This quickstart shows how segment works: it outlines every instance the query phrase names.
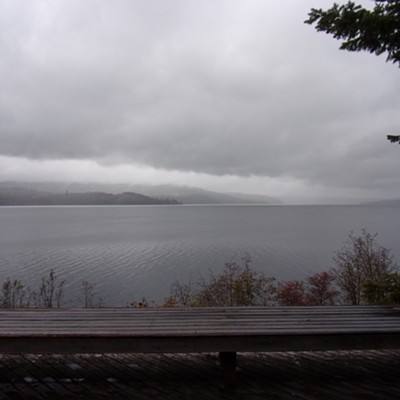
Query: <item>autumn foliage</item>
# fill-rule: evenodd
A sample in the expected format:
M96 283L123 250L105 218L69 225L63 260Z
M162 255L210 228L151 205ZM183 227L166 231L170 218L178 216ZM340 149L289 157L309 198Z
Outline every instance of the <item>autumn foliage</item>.
M328 305L334 304L338 294L335 284L335 276L329 272L316 273L308 278L305 282L301 281L275 282L276 280L252 269L250 264L253 260L246 254L242 259L242 264L232 261L226 263L223 271L219 274L210 273L208 279L203 278L197 285L187 284L187 285L176 282L171 286L171 295L164 302L163 306L167 307L184 306L199 306L207 307L220 306L257 306L276 305L295 306Z
M329 272L321 272L311 276L307 279L306 283L298 280L279 283L278 286L276 297L277 302L281 305L290 306L300 306L323 305L333 305L338 295L338 291L334 287L335 276Z

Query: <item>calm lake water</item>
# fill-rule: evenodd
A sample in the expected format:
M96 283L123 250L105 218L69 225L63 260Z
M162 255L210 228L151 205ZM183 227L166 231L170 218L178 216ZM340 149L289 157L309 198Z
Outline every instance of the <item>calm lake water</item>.
M128 301L139 300L142 296L159 302L169 294L170 285L177 280L183 283L198 281L201 276L207 277L210 271L217 273L223 269L224 263L234 258L239 262L244 253L251 254L253 268L281 280L302 279L313 273L331 268L334 251L341 248L351 230L358 234L363 227L372 233L378 233L378 242L382 245L391 248L396 260L400 262L400 207L362 206L116 206L99 207L0 207L0 284L7 278L20 279L32 289L37 289L42 278L53 268L58 278L66 281L64 306L79 306L79 298L83 280L89 281L106 306L125 306Z

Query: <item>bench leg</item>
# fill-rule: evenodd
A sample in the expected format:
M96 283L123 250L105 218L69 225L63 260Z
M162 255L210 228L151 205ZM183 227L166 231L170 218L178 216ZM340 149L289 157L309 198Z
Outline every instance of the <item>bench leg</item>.
M236 352L220 352L219 355L220 364L222 368L224 386L227 388L236 388Z

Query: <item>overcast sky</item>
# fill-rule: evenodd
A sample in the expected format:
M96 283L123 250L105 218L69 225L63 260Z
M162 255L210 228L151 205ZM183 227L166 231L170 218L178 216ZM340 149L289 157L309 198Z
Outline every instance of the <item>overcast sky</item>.
M351 200L400 197L400 146L387 142L386 133L400 134L400 69L380 56L338 50L339 42L303 23L311 6L328 8L334 1L280 0L0 0L0 180L77 181L191 185L213 190L256 193L277 196L288 202L311 202L321 198ZM361 3L371 6L374 2L366 0Z

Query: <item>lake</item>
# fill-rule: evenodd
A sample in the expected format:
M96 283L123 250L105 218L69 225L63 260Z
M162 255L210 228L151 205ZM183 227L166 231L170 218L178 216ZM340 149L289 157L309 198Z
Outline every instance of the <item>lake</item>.
M89 281L105 306L125 306L129 301L139 300L143 297L160 302L169 294L170 287L175 281L196 283L202 277L208 277L210 270L217 274L223 270L224 263L233 259L240 263L245 252L251 255L253 268L279 280L303 279L313 273L332 268L334 251L342 247L352 229L358 235L364 227L371 233L378 233L378 243L391 249L396 260L400 260L400 207L378 206L305 206L286 205L282 206L124 206L62 207L0 207L0 283L8 278L21 280L32 289L37 289L41 279L53 269L59 279L65 280L64 306L78 306L83 281Z

